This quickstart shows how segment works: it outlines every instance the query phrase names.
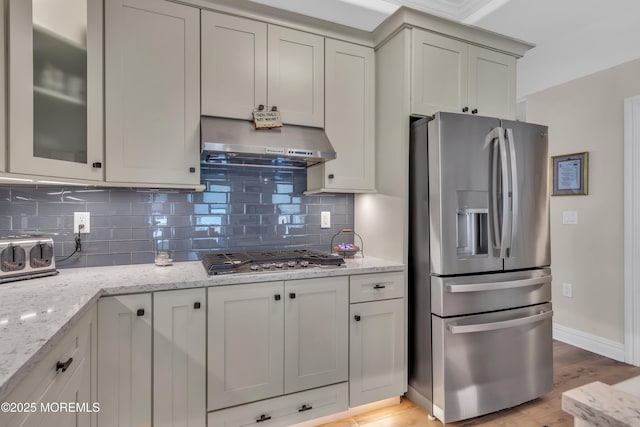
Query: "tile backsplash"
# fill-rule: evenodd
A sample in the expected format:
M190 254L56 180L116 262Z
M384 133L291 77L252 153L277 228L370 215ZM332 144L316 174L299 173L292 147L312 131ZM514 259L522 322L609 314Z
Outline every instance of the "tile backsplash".
M276 170L264 168L227 168L202 164L201 181L206 187L205 192L157 191L86 187L0 186L0 235L41 234L51 235L55 242L56 259L60 260L74 250L73 212L90 212L91 233L82 235L82 251L66 261L58 261L58 268L149 263L153 262L157 250L169 251L175 261L199 260L204 253L218 251L258 250L262 248L302 248L329 251L331 237L343 228L353 228L353 194L329 194L306 196L302 194L306 187L306 170ZM331 212L331 229L320 229L321 210ZM352 241L352 235L340 235L335 242Z

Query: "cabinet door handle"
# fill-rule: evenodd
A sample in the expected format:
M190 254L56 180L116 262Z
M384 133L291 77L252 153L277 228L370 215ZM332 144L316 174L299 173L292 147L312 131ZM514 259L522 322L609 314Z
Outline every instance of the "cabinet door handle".
M63 372L65 372L69 367L73 361L73 358L69 358L66 362L62 362L58 361L56 364L56 371L60 370Z
M472 114L477 114L478 113L478 109L473 109L472 112Z
M357 322L361 320L361 316L359 315L355 315L354 318L356 322L357 320Z
M313 409L313 407L309 405L305 404L303 404L302 407L298 408L298 412L304 412Z
M190 167L189 170L190 173L194 173L196 172L196 168L194 167Z
M334 174L332 173L328 175L329 180L330 179L334 179Z
M468 112L469 109L466 105L463 109L462 107L462 112Z
M263 422L271 419L271 416L265 415L267 414L262 414L256 421L256 423Z
M145 312L145 310L143 309L138 309L136 313L137 317L144 316Z
M294 299L296 298L296 294L294 293L290 293L289 295L290 299Z
M102 163L100 162L94 162L92 165L93 168L100 168L102 167Z
M201 307L201 303L199 302L195 302L194 305L194 309L200 309Z
M281 295L279 294L278 294L274 295L275 302L276 301L280 301L281 299Z
M382 284L377 284L372 288L375 289L385 289L386 287L386 285Z

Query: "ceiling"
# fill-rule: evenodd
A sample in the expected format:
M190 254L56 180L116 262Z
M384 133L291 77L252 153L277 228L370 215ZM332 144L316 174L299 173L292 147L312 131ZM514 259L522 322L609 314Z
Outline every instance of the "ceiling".
M633 0L392 0L250 0L263 4L368 31L372 31L401 5L476 26L536 44L518 63L517 96L522 98L539 91L640 57L640 1Z

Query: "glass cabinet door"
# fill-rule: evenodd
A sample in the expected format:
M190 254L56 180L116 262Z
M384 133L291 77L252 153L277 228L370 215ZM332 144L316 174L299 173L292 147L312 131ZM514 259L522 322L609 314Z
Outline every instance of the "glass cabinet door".
M103 97L102 56L102 0L9 0L9 172L79 179L103 180L102 101Z

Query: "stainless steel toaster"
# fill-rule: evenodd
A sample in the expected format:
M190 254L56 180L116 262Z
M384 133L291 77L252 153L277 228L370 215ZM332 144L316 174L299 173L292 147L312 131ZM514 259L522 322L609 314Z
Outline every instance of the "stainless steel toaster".
M0 283L11 281L45 276L57 274L55 263L54 250L54 243L52 237L31 235L27 236L5 237L0 238Z

